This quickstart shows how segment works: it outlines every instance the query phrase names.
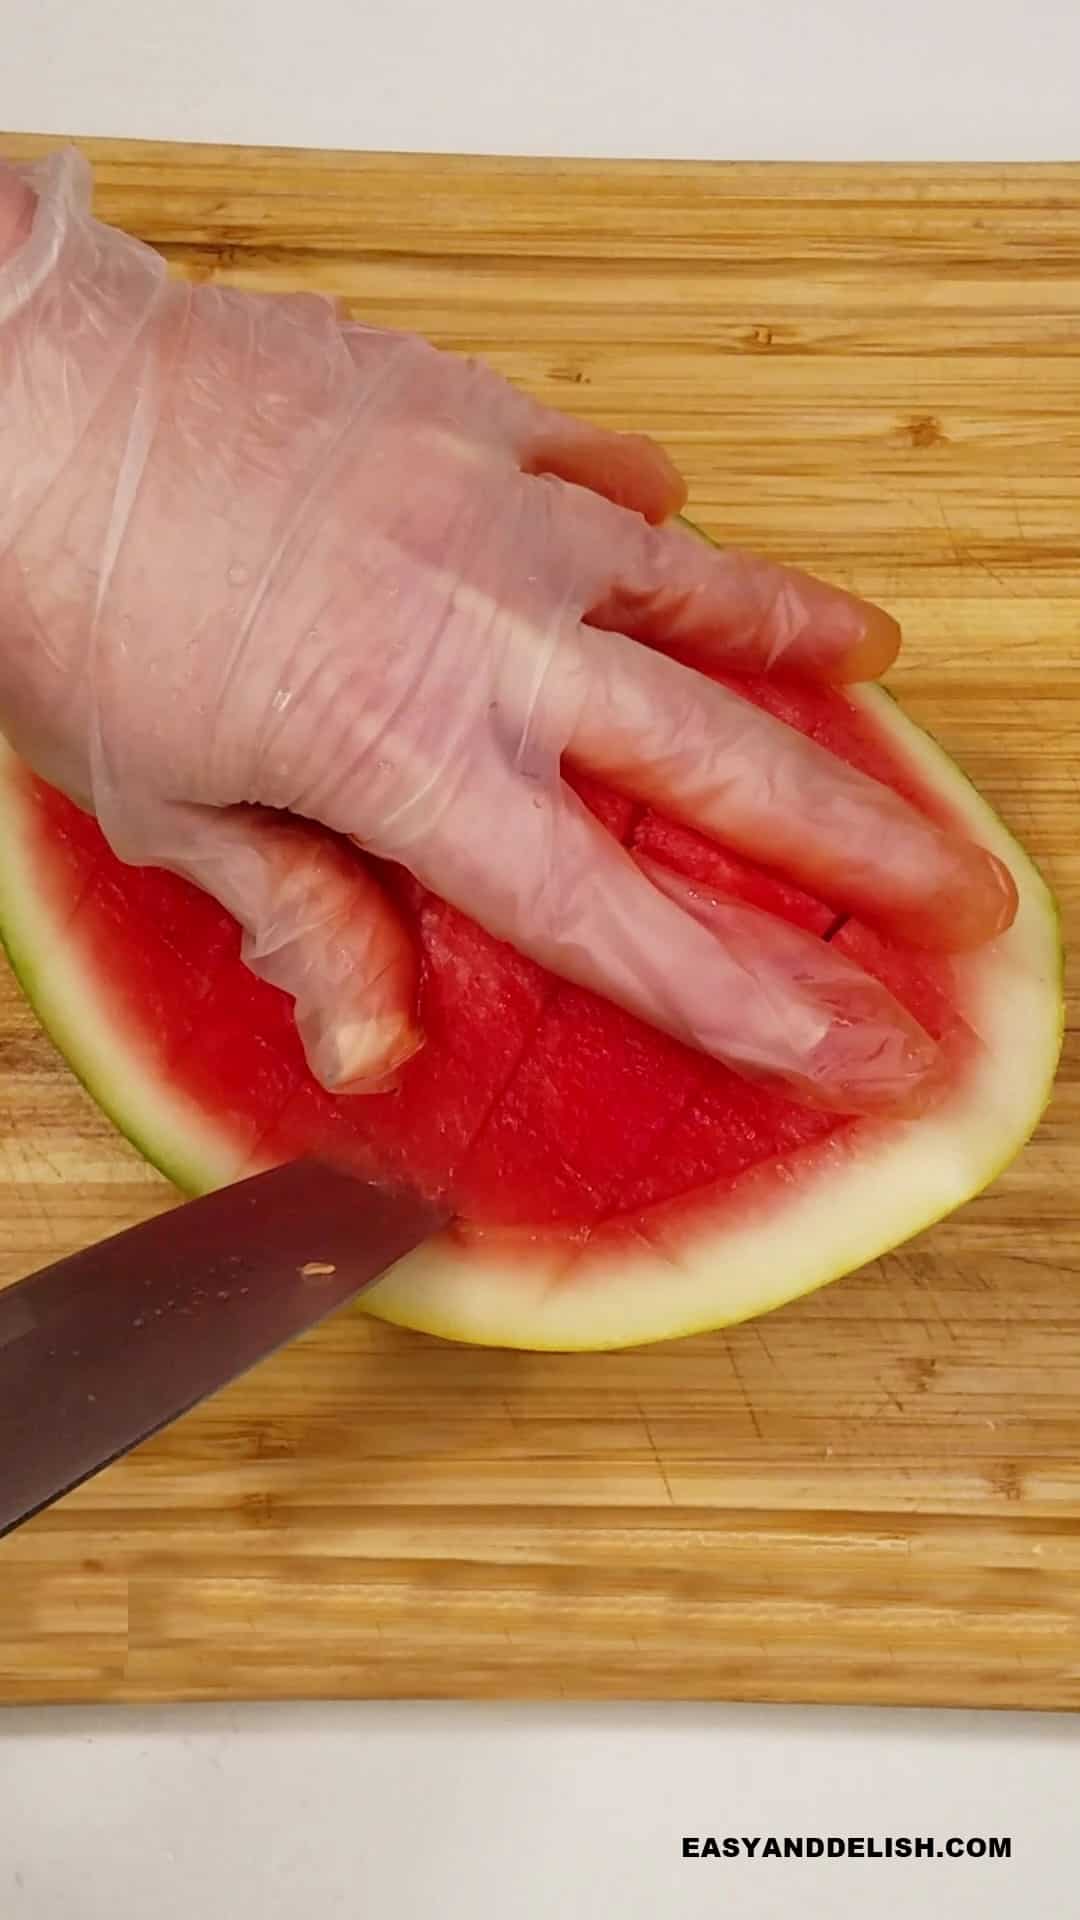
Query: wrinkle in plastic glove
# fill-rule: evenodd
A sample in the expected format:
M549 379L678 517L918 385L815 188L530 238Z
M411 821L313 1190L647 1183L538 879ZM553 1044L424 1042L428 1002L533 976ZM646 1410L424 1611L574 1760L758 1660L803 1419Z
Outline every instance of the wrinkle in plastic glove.
M331 1089L382 1088L417 1048L417 962L409 932L356 848L403 864L425 885L536 960L742 1072L779 1079L800 1099L850 1112L920 1111L939 1079L935 1045L881 986L807 934L729 903L703 904L619 847L562 780L568 761L664 807L911 939L933 946L973 945L1003 929L1016 909L1009 875L988 853L931 825L893 794L663 650L745 671L779 664L838 682L873 676L893 660L899 636L887 615L809 578L660 525L684 500L680 479L652 442L600 430L543 408L484 368L409 336L346 323L331 301L180 284L152 250L91 218L86 163L70 150L22 172L0 167L0 723L32 767L93 813L121 859L170 868L208 891L242 923L247 965L291 995L311 1070Z

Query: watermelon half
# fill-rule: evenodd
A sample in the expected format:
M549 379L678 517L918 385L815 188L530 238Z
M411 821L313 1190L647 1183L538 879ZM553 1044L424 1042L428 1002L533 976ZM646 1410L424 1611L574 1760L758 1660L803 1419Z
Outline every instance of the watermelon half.
M868 1123L807 1112L780 1094L750 1084L528 962L393 868L384 876L414 921L424 956L421 1013L427 1041L392 1093L332 1099L308 1076L285 996L244 969L237 926L206 897L169 874L121 865L89 818L37 779L0 742L0 934L39 1018L93 1096L136 1146L183 1190L201 1192L307 1149L329 1148L371 1173L406 1173L449 1192L461 1223L401 1263L365 1300L366 1309L394 1322L458 1340L536 1349L610 1348L684 1335L763 1313L851 1270L934 1222L984 1187L1029 1137L1048 1099L1062 1039L1061 953L1054 902L1030 859L944 753L877 687L837 692L769 679L728 683L981 841L1010 865L1021 907L1009 933L978 952L945 959L908 950L754 865L610 791L574 781L613 833L684 872L771 909L829 939L884 981L945 1047L953 1074L945 1103L919 1122Z

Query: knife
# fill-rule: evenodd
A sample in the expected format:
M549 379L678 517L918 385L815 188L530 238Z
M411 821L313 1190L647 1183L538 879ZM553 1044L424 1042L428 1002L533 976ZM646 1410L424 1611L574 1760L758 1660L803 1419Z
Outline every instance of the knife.
M409 1187L371 1183L318 1160L299 1160L216 1191L69 1256L0 1291L0 1536L7 1533L333 1312L382 1276L392 1264L449 1222L450 1214Z

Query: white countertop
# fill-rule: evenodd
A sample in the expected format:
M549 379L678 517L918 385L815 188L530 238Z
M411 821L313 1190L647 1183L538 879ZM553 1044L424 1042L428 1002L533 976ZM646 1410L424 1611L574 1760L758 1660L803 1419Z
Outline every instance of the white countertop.
M335 1707L0 1714L0 1915L3 1920L242 1920L378 1916L378 1920L571 1920L601 1899L625 1920L716 1915L841 1920L856 1913L1035 1920L1074 1912L1080 1875L1080 1719L1061 1716L723 1708L487 1708L364 1704ZM1053 160L1080 158L1080 11L1067 0L774 0L644 0L443 0L187 0L179 10L137 0L9 0L0 45L0 125L15 130L369 148L719 158ZM682 1835L1012 1836L1012 1860L683 1860Z
M0 1913L8 1920L412 1920L567 1920L607 1910L618 1920L793 1920L846 1920L847 1914L922 1920L1070 1920L1077 1908L1080 1721L1066 1716L685 1707L490 1707L367 1704L363 1706L14 1715L0 1746ZM683 1859L683 1835L980 1837L1012 1835L1012 1859Z
M381 149L707 158L1062 159L1076 153L1080 22L1071 0L724 0L444 0L191 0L175 8L131 0L8 0L0 52L0 123L14 129Z

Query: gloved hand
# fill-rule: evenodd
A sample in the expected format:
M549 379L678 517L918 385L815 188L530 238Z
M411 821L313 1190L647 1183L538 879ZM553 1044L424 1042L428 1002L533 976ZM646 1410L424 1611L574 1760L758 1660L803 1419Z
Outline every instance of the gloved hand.
M332 1089L383 1085L420 1043L411 939L357 848L400 862L430 888L528 955L741 1071L780 1078L801 1097L849 1111L917 1110L935 1080L936 1048L884 989L824 943L744 906L703 904L646 874L585 809L560 774L564 757L918 942L957 947L994 935L1016 911L1012 881L990 855L937 829L880 786L663 651L667 647L738 670L785 664L838 682L877 674L895 656L897 631L886 615L811 579L656 525L683 503L682 483L656 447L546 411L485 369L406 336L345 323L331 302L177 283L154 252L91 218L86 163L69 151L23 173L0 169L0 723L26 760L95 816L122 860L171 868L212 893L243 924L247 965L291 994L312 1072Z

